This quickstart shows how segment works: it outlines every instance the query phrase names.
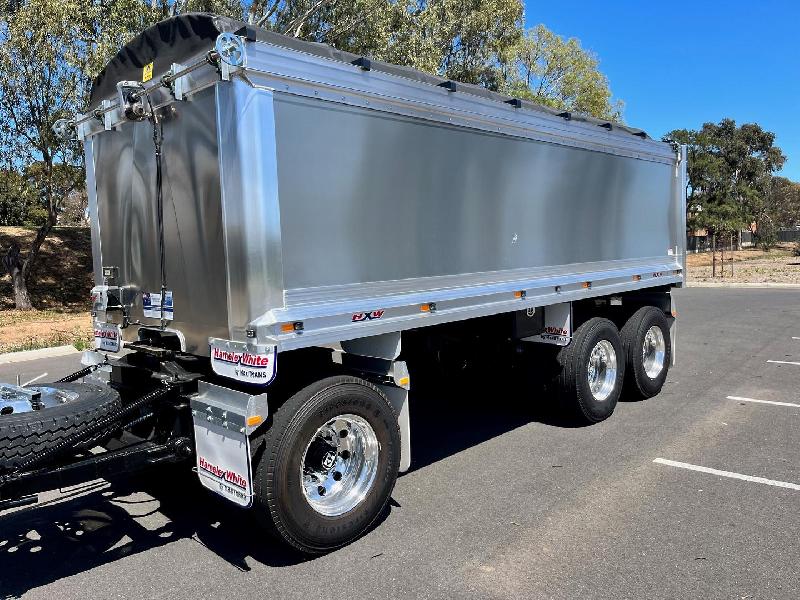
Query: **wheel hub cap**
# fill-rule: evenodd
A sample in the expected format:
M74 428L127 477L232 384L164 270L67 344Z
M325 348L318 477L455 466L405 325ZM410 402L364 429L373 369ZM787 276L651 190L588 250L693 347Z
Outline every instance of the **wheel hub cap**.
M0 384L0 417L7 415L18 414L54 407L67 402L73 401L78 398L79 393L45 386L21 387L8 384Z
M300 474L304 497L315 511L326 516L339 516L353 509L367 496L374 482L377 473L379 453L379 444L375 432L366 420L356 415L344 414L331 419L319 428L312 437L303 455Z
M648 329L643 342L642 353L642 362L646 373L649 378L654 379L658 377L663 370L664 366L666 345L665 339L662 330L657 326L653 326Z
M594 398L598 401L603 401L607 400L615 388L617 375L617 357L613 346L608 340L600 340L591 351L588 364L588 381L589 387Z

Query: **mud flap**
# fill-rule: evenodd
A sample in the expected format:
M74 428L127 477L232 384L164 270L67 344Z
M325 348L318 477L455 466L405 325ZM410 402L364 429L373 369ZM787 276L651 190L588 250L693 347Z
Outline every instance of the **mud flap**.
M255 396L200 381L198 385L198 392L191 399L196 451L196 469L202 485L213 492L242 507L251 507L253 499L251 453L249 435L267 418L268 410L266 394Z
M523 341L542 343L561 346L565 346L570 343L572 334L572 306L570 302L565 302L544 307L544 330L540 333L529 337L523 338Z

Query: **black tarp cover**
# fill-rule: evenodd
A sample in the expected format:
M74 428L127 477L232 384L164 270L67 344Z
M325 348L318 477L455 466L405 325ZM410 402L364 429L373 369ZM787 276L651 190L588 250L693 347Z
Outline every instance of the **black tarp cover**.
M185 64L188 59L212 48L218 35L223 32L234 32L251 40L288 48L342 62L352 63L362 57L319 43L303 41L249 25L235 19L204 13L187 13L164 20L143 31L120 50L93 82L90 103L93 108L101 99L111 97L116 91L116 85L120 80L141 81L143 73L143 68L152 62L154 74L166 72L174 62ZM440 85L448 81L444 78L433 76L410 68L371 60L371 69L396 75L433 85ZM457 91L492 99L501 102L508 102L512 98L475 85L456 83ZM562 116L562 111L523 100L520 105L527 109ZM574 113L571 118L609 127L610 122ZM647 136L643 131L615 123L612 127L642 137Z

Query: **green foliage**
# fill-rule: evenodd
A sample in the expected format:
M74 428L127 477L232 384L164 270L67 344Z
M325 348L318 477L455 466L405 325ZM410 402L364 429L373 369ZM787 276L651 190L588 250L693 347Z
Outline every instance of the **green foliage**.
M774 173L781 168L786 158L775 144L775 134L764 130L758 124L744 124L738 128L732 119L723 119L719 124L705 123L700 130L675 130L665 136L665 140L688 145L688 163L687 167L689 182L687 205L687 223L691 229L706 228L711 233L733 233L748 227L753 232L756 242L763 246L772 246L777 238L774 205L771 199Z
M602 118L621 120L622 102L612 103L607 79L599 70L599 61L595 55L583 49L576 38L564 39L541 25L527 32L523 31L523 3L517 0L302 0L294 2L268 0L264 2L254 1L247 8L248 21L269 27L278 32L311 41L326 43L340 49L407 66L462 82L476 84L556 107L589 114Z
M794 182L784 177L774 177L771 184L769 200L776 224L781 227L788 228L792 228L800 224L800 183Z
M411 28L412 39L410 44L399 46L401 52L398 58L400 62L462 82L484 85L495 90L502 86L499 76L501 72L500 63L513 49L520 39L523 20L523 6L518 0L433 0L417 4L419 8L411 10L413 24ZM416 52L411 51L415 46L422 49L426 60L420 61Z
M612 102L607 78L599 70L599 59L592 53L583 49L576 38L565 39L541 25L527 31L514 48L509 63L512 68L506 78L505 90L516 96L529 99L555 108L589 114L597 117L620 120L623 106L621 101Z
M25 223L28 214L31 191L26 180L16 171L12 169L1 169L0 174L0 225L21 225Z

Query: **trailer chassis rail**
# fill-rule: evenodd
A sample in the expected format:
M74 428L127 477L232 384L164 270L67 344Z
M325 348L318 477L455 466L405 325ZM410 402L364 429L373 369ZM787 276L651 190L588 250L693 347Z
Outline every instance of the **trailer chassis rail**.
M11 508L36 503L36 494L49 490L62 488L80 484L100 478L107 478L139 471L158 464L179 462L190 457L192 453L191 441L185 437L174 438L164 443L158 443L141 439L126 433L120 441L128 443L118 449L81 459L59 466L15 474L0 484L0 511Z

